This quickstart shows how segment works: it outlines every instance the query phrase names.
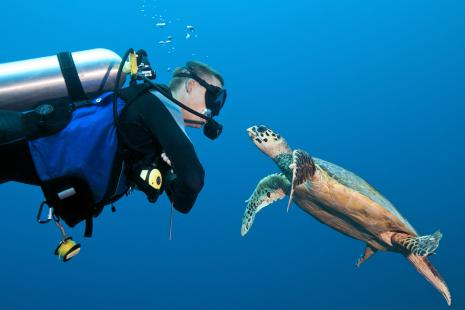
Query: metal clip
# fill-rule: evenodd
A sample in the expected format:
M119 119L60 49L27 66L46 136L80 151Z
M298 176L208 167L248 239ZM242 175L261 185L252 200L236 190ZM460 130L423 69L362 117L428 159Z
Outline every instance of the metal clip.
M37 218L38 223L43 224L47 223L51 221L53 217L53 208L49 206L47 202L45 201L43 201L40 206L38 211ZM41 217L43 210L43 209L45 205L49 208L49 211L46 219L44 221Z

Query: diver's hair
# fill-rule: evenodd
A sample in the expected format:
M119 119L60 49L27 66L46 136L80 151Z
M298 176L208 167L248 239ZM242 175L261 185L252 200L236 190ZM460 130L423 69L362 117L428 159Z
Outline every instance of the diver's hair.
M220 73L215 70L206 64L198 61L189 61L182 67L178 67L174 70L172 75L173 77L169 84L169 88L173 91L177 91L181 86L188 78L186 77L176 77L177 74L187 71L191 72L197 75L201 78L204 79L208 77L214 77L218 79L222 86L224 86L224 80Z

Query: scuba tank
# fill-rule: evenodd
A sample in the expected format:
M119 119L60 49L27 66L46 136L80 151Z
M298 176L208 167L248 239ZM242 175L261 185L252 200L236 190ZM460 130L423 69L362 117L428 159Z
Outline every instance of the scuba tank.
M94 98L107 91L111 91L115 89L117 70L122 60L120 56L110 50L100 48L70 53L65 52L52 56L0 64L0 109L18 111L24 111L32 109L43 102L63 103L73 101L81 101ZM125 78L124 73L117 88L124 84Z
M93 49L74 53L62 52L52 56L0 64L0 146L6 145L22 140L29 141L57 133L66 127L71 120L73 112L82 105L90 104L90 100L97 97L106 92L121 88L125 80L125 73L120 73L117 80L118 68L123 59L111 50L103 49ZM68 214L74 210L73 206L79 204L78 210L89 211L84 207L95 206L89 195L88 185L82 179L62 178L65 183L55 185L59 180L43 181L41 186L47 199L41 204L37 217L39 223L55 222L61 233L61 241L54 252L64 263L79 253L80 245L74 242L71 237L67 235L61 223L60 218L66 221L66 216L76 221L76 215ZM48 216L44 221L41 217L44 206L48 206ZM57 212L62 204L62 199L67 206L62 213ZM54 185L59 189L64 189L57 193L53 192ZM86 226L86 233L91 233L92 226Z

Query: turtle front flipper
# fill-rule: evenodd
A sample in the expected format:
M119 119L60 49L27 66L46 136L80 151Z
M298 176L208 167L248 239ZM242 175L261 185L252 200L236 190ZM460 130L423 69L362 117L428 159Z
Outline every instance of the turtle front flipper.
M289 201L287 207L287 211L289 211L290 205L293 199L296 187L303 183L307 180L311 179L315 172L316 168L313 160L311 156L306 152L302 150L293 150L293 157L292 164L288 167L293 171L292 179L292 183Z
M278 200L283 198L289 193L291 185L288 179L283 174L279 173L280 174L273 174L262 179L257 186L251 197L246 201L247 205L242 221L241 234L243 237L249 231L253 223L256 214L263 208Z

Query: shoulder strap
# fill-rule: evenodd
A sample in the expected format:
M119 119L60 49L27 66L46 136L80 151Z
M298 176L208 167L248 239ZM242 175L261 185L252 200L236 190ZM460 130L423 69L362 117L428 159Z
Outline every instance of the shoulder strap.
M150 85L146 83L141 83L143 84L139 84L132 86L127 87L117 92L118 96L122 98L127 104L131 104L134 101L142 94L146 91L153 87Z
M105 205L107 205L119 199L123 195L116 195L120 179L121 173L123 173L123 168L124 162L128 149L134 149L134 148L122 132L119 127L118 115L116 113L114 123L123 145L119 144L111 171L110 180L103 198L95 207L95 212L94 217L98 216L102 211ZM125 88L117 92L117 96L123 99L127 104L125 108L133 102L144 92L151 87L145 83ZM91 225L91 221L87 220L86 223L86 227Z
M125 88L117 92L117 96L123 99L126 103L125 110L136 100L144 93L152 88L150 84L144 83L143 84L139 84ZM114 123L117 130L119 136L124 145L123 153L127 153L127 149L137 152L141 151L130 142L122 131L119 124L118 115L115 111L115 101L114 104ZM125 154L122 158L124 159ZM158 100L158 98L155 99Z

